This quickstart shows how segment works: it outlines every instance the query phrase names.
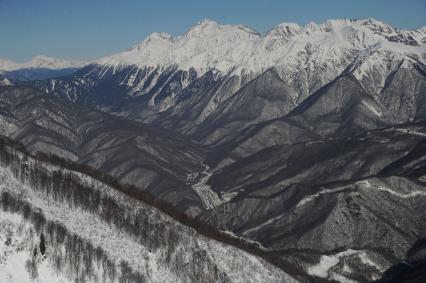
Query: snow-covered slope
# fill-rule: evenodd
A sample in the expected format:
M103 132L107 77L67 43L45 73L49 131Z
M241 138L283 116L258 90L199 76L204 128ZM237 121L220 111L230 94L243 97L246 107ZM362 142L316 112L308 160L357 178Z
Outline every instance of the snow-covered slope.
M0 86L7 86L14 85L6 78L2 78L0 75Z
M58 274L54 269L49 261L39 253L34 256L33 251L39 246L39 239L34 232L35 228L20 215L4 211L0 215L0 282L17 283L71 283L72 281L68 279L62 274Z
M26 62L22 63L17 63L12 61L8 59L4 59L0 58L0 70L8 71L12 71L22 69L37 69L41 68L48 69L58 69L73 68L77 68L82 67L87 64L87 62L74 60L68 60L56 58L49 57L44 55L39 55Z

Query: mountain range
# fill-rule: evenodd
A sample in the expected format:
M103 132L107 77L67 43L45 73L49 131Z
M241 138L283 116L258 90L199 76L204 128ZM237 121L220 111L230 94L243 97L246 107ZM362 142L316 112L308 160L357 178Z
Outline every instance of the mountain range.
M0 89L0 127L2 134L22 144L30 154L52 154L111 176L123 185L133 185L136 191L147 192L155 198L171 205L186 215L234 237L253 243L270 256L277 257L302 270L293 274L278 264L274 265L291 276L283 282L318 280L348 282L421 282L426 273L426 208L426 28L403 30L373 19L338 19L318 24L310 23L303 27L292 23L281 23L263 35L244 25L223 25L204 19L179 37L156 32L126 51L86 63L58 63L56 69L79 68L69 73L34 79L7 79Z

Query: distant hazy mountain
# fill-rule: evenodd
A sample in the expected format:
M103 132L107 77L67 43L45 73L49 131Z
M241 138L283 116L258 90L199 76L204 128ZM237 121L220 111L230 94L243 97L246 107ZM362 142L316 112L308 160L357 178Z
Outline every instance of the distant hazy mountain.
M0 58L0 71L2 72L3 76L8 78L8 80L15 82L25 81L38 80L69 75L87 64L86 62L74 60L67 60L49 57L43 55L39 55L31 59L30 61L22 63L17 63L7 59Z
M21 69L36 69L40 68L51 69L80 68L87 64L87 63L83 61L73 60L68 60L50 57L43 55L39 55L26 62L22 63L16 63L11 60L7 59L0 59L0 70L7 71L13 71Z

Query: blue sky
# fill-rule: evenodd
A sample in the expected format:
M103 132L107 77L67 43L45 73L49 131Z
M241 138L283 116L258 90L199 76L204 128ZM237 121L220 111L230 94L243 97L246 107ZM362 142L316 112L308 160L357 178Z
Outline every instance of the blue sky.
M372 17L402 28L412 29L426 25L426 0L298 0L294 1L276 0L177 0L173 1L157 0L146 1L140 0L31 0L0 0L0 57L12 59L21 62L39 54L70 59L93 59L124 50L143 39L152 32L166 32L176 35L184 33L188 28L205 17L226 24L245 24L263 33L280 22L295 22L303 25L311 21L320 22L330 18L361 18Z

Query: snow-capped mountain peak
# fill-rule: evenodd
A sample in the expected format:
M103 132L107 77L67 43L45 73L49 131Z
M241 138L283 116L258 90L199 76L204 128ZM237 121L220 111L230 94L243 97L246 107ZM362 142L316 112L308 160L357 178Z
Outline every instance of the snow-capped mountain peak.
M17 68L18 64L12 61L12 60L0 58L0 70L5 70L3 71L12 70L16 68Z
M309 33L312 32L320 31L319 30L320 28L317 23L313 22L309 22L304 28L305 31Z
M101 65L118 66L135 65L141 68L147 67L164 69L173 66L185 71L195 69L199 76L210 70L216 70L222 73L251 73L258 74L272 67L291 66L300 66L300 62L306 61L307 51L310 60L316 64L327 64L331 61L342 65L344 61L353 60L360 52L373 46L379 46L384 50L409 55L417 54L417 58L424 58L424 34L421 30L413 31L398 29L374 19L353 20L349 19L343 19L329 20L322 24L310 23L303 27L294 23L281 23L262 36L254 30L242 25L222 25L212 20L204 19L188 30L184 35L174 37L165 33L154 33L148 36L145 40L128 51L99 59L96 63Z
M154 32L145 38L145 40L135 45L127 51L135 51L139 50L153 46L153 48L160 48L159 44L160 45L168 45L174 40L173 36L167 33L160 33Z
M188 36L195 35L199 33L208 32L213 32L219 30L221 27L217 22L209 19L204 19L200 21L197 24L190 28L188 32L186 33Z
M250 34L255 36L259 36L258 32L244 25L237 25L219 24L218 22L208 19L203 19L187 31L184 36L188 38L194 37L213 36L220 34L239 33L243 33Z
M154 32L146 39L149 40L153 40L158 39L160 40L171 41L173 40L173 36L167 33L160 33Z
M275 36L288 38L301 33L302 31L303 33L303 29L301 26L296 23L281 23L276 26L269 31L266 36Z
M84 66L85 62L74 60L68 60L50 57L43 55L38 55L33 58L28 62L27 62L22 65L28 68L40 68L57 69L75 67L79 67Z
M49 57L45 55L38 55L29 61L21 65L26 68L38 68L57 69L70 68L77 67L81 67L85 65L85 62L74 60L68 60L50 57Z

